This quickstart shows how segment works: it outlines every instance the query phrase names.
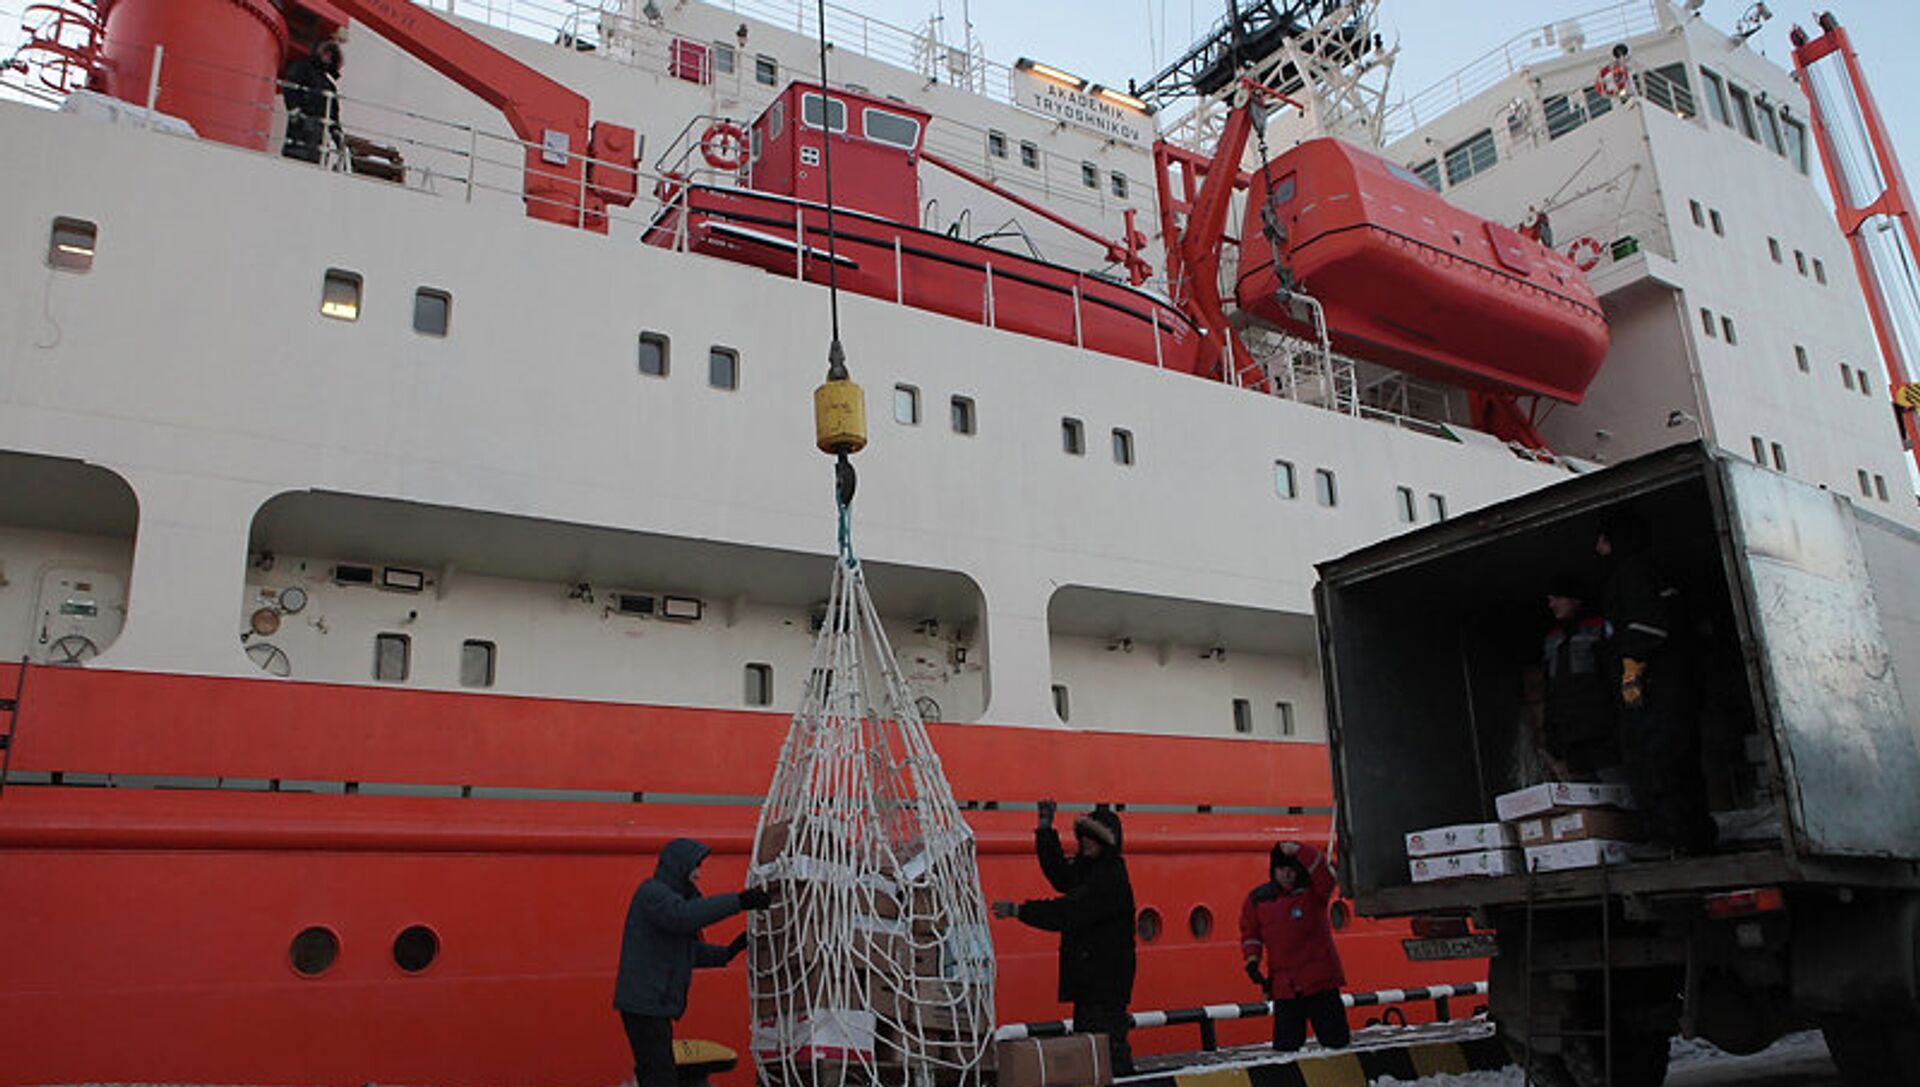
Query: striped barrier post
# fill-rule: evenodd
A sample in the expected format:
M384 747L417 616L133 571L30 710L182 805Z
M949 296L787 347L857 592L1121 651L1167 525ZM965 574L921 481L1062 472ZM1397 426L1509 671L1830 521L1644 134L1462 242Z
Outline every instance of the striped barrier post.
M1271 1016L1274 1012L1271 1001L1212 1005L1193 1008L1138 1012L1130 1016L1133 1028L1140 1029L1196 1024L1201 1028L1203 1049L1211 1051L1217 1048L1213 1024L1219 1021ZM1433 1001L1443 1021L1447 1018L1448 1002L1451 998L1486 996L1488 990L1487 982L1471 983L1341 994L1347 1008L1386 1006ZM995 1040L1059 1037L1072 1033L1072 1019L1005 1025L996 1030Z

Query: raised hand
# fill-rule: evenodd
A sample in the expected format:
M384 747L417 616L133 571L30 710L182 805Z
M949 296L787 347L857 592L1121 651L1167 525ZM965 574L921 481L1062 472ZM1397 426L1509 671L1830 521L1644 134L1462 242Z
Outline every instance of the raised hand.
M1043 799L1037 802L1037 810L1038 826L1043 829L1052 827L1058 807L1057 802L1051 799Z

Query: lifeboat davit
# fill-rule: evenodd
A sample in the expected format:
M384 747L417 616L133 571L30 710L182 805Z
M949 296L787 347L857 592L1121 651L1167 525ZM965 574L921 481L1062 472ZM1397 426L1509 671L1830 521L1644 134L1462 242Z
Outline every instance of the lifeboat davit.
M1535 395L1578 404L1606 356L1610 338L1599 300L1583 274L1568 258L1517 232L1452 206L1410 171L1333 138L1302 143L1254 173L1248 199L1236 300L1243 311L1301 335L1314 332L1282 295L1279 268L1289 268L1298 289L1320 301L1335 351L1463 388L1507 395ZM1283 234L1277 261L1261 220L1270 181Z

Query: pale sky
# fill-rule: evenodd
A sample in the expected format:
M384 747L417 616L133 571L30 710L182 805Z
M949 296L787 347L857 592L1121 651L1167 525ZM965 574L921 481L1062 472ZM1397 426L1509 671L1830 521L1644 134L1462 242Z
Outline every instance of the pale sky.
M944 15L948 41L958 43L963 11L970 15L976 37L990 59L1009 64L1023 54L1108 85L1124 87L1129 78L1144 80L1174 58L1224 13L1227 0L833 0L843 6L902 27L921 27L935 12ZM1509 40L1568 18L1617 6L1600 0L1381 0L1381 26L1389 41L1397 37L1401 50L1393 72L1392 96L1413 95ZM1854 42L1911 184L1920 169L1920 68L1911 52L1920 42L1920 0L1831 0L1819 9L1833 11ZM1817 38L1813 8L1770 0L1774 16L1750 42L1750 47L1786 69L1792 66L1788 32L1796 20ZM1713 26L1732 31L1750 0L1706 0L1700 16Z

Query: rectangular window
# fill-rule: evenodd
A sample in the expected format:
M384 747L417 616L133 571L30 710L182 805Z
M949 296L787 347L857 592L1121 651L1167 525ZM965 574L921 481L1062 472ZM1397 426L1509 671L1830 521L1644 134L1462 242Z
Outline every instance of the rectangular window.
M1808 172L1807 142L1805 127L1799 121L1787 120L1783 122L1783 140L1786 156L1795 169L1803 174Z
M1246 699L1237 698L1232 700L1233 727L1236 733L1250 734L1253 728L1250 701Z
M1724 82L1720 76L1702 67L1701 73L1708 113L1714 120L1724 125L1731 124L1726 98Z
M1827 277L1825 271L1823 262L1816 257L1812 262L1814 277L1819 284L1824 285L1827 283Z
M1586 112L1589 120L1596 119L1606 114L1613 108L1614 100L1612 96L1600 93L1590 86L1585 89Z
M1112 193L1116 198L1125 199L1129 196L1129 185L1127 177L1121 172L1115 171L1110 174L1110 184Z
M920 130L920 124L918 120L885 110L869 107L862 110L864 136L871 141L910 151L918 145Z
M1276 495L1284 499L1293 499L1297 497L1297 483L1294 465L1290 462L1277 459L1274 463L1274 483Z
M1337 489L1337 482L1333 471L1323 468L1315 470L1316 492L1318 502L1321 506L1330 508L1336 506L1338 498Z
M1874 484L1877 498L1882 501L1888 501L1888 492L1886 482L1883 475L1874 474Z
M1853 368L1843 362L1840 366L1844 387L1850 391L1854 389Z
M1769 237L1768 242L1769 254L1773 262L1777 264L1782 263L1782 251L1777 238Z
M1808 355L1804 347L1796 344L1794 348L1795 360L1798 370L1803 373L1810 372L1810 364Z
M57 270L85 273L91 270L97 245L97 225L89 221L57 216L52 222L47 259L48 266Z
M715 345L710 347L709 356L709 384L713 389L734 390L738 388L739 372L739 354L737 350L727 347Z
M1771 105L1758 105L1757 112L1762 145L1774 153L1784 155L1784 151L1778 126L1777 117Z
M802 121L805 126L816 129L826 129L837 134L847 132L847 107L843 100L836 98L825 98L817 94L802 95Z
M1710 209L1709 214L1714 234L1718 236L1724 236L1724 228L1722 218L1720 212L1716 209Z
M1135 452L1132 432L1125 429L1115 428L1112 432L1112 453L1115 463L1125 466L1129 466L1135 464Z
M1856 370L1858 391L1864 396L1871 396L1873 392L1873 388L1869 374L1863 370Z
M1414 492L1409 487L1400 486L1395 489L1396 504L1399 520L1404 523L1414 523L1417 519L1417 510Z
M715 74L730 75L734 74L736 67L736 51L733 45L722 43L713 43L711 47L712 66Z
M1689 200L1689 205L1692 222L1697 227L1703 227L1706 225L1704 217L1704 209L1700 202L1696 200Z
M1807 260L1803 251L1795 250L1794 253L1797 273L1805 277L1808 273Z
M1700 315L1704 332L1710 339L1716 335L1716 325L1713 313L1703 306L1700 310Z
M703 84L710 82L709 54L707 45L681 38L674 38L669 44L669 73L672 77L692 83Z
M779 77L779 66L776 58L762 54L755 57L755 78L757 83L768 86L777 86Z
M1031 169L1038 169L1040 165L1040 154L1037 145L1030 141L1022 141L1020 145L1021 162L1024 167Z
M1741 88L1735 86L1729 88L1738 129L1746 138L1758 141L1757 130L1754 119L1750 96Z
M485 688L493 686L495 681L495 663L496 647L494 642L478 640L467 640L462 643L460 663L460 684L465 687Z
M1542 100L1543 112L1547 127L1549 138L1555 139L1580 127L1587 119L1585 113L1579 106L1572 103L1567 95L1556 95Z
M1764 440L1757 435L1750 438L1755 463L1764 467L1767 463L1767 452Z
M1735 325L1730 317L1722 315L1721 322L1723 337L1729 345L1737 345L1737 339Z
M1683 64L1674 63L1647 71L1640 81L1644 93L1648 100L1661 107L1686 119L1695 116L1696 108L1686 68Z
M987 137L987 149L990 156L1003 159L1007 158L1008 150L1007 138L1004 133L994 130L989 130Z
M975 433L976 425L974 401L970 398L959 396L952 396L950 403L950 427L955 433L970 435Z
M744 684L744 702L750 706L771 706L773 698L773 674L772 665L765 663L747 663L744 668L743 680Z
M413 313L413 330L421 334L444 338L448 333L450 322L451 294L443 290L421 287L416 290Z
M1070 706L1069 691L1066 685L1060 684L1051 685L1051 691L1054 710L1058 719L1063 723L1070 722Z
M1445 496L1439 493L1431 493L1427 496L1430 516L1436 521L1444 521L1448 515L1447 502Z
M667 336L656 332L644 332L639 335L638 358L638 370L643 375L654 377L666 377L669 369L670 342Z
M1782 444L1773 441L1771 448L1773 463L1776 470L1783 472L1787 470L1786 460Z
M1281 701L1275 704L1276 719L1279 735L1289 737L1295 734L1294 706L1289 702Z
M359 316L363 281L358 273L330 267L325 271L323 279L323 293L320 311L323 316L345 321L356 321Z
M1863 497L1872 497L1871 482L1870 474L1864 469L1857 469L1857 480L1858 486Z
M920 392L917 387L905 384L897 384L894 388L894 415L896 422L905 425L917 425L921 422L920 407Z
M1488 128L1448 150L1445 157L1448 186L1456 185L1492 167L1497 161L1496 149L1492 132Z
M1442 182L1438 159L1428 159L1411 167L1412 172L1419 176L1433 191L1438 192L1442 190Z
M1083 186L1090 189L1098 190L1100 180L1098 166L1089 162L1082 162L1081 169Z
M376 638L373 679L385 682L403 682L407 680L410 668L410 639L407 635L395 633L379 633Z
M1061 438L1063 452L1073 455L1084 455L1084 428L1081 420L1065 416L1061 422Z

